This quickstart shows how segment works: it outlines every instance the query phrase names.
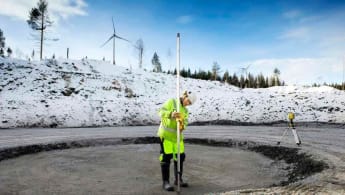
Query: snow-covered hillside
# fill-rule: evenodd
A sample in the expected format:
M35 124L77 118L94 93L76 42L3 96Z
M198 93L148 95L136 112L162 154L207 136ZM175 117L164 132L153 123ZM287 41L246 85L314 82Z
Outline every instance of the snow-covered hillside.
M0 128L25 127L74 127L159 124L159 119L157 111L165 100L176 96L175 77L171 75L128 69L101 61L87 60L48 60L40 62L35 61L31 62L19 60L0 58ZM287 112L292 111L296 112L296 121L341 123L345 123L345 92L328 87L311 88L290 86L282 87L274 87L266 89L242 89L218 82L181 78L181 90L186 89L197 92L198 101L190 107L190 122L197 122L219 120L253 123L265 123L286 120Z

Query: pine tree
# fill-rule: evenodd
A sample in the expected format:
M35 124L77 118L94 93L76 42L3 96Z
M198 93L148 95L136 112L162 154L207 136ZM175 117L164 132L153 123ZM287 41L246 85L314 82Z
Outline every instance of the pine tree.
M159 58L159 57L156 52L155 52L151 61L151 62L153 66L153 72L162 72L162 69L161 64Z
M5 46L5 38L3 34L3 32L0 28L0 56L3 57L4 57L4 52L5 54L4 50Z
M37 2L37 7L32 8L29 13L29 20L27 20L28 25L35 31L39 31L40 33L40 58L42 61L43 52L43 48L44 32L45 32L47 28L52 26L52 22L49 17L48 12L48 4L46 0L39 0L38 4Z
M214 79L213 75L214 76L212 72L210 71L208 71L207 74L207 80L213 80Z
M260 88L266 88L266 85L265 78L261 72L257 77L257 84L258 82L257 87Z
M254 88L255 84L255 80L253 75L249 73L248 74L247 83L247 87L250 88Z
M233 79L231 75L230 74L227 82L229 84L231 84L231 82Z
M197 79L198 77L197 76L197 72L196 69L192 75L192 78Z
M245 79L243 75L241 75L240 80L240 88L245 88Z
M4 48L0 48L0 57L4 57L4 53L5 53L3 49Z
M228 83L229 83L229 72L227 71L225 71L223 77L222 81Z
M268 77L266 77L265 82L265 88L271 87L270 86L270 85Z
M232 77L231 84L235 86L238 86L239 88L239 80L236 74L234 73Z
M259 78L255 77L254 78L253 88L258 88L258 79Z
M280 86L279 75L280 77L280 70L277 68L275 68L273 72L274 82L272 85L275 86Z
M189 78L193 77L192 76L190 68L188 68L187 73L187 77Z
M183 67L180 71L180 75L183 77L187 77L187 72Z

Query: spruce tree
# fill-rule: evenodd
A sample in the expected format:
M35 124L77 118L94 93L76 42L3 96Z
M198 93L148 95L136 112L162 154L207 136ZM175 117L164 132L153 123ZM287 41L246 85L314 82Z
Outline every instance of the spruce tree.
M8 57L11 57L12 53L12 49L9 47L8 46L7 53Z
M250 73L248 73L247 84L248 84L247 87L250 88L254 88L255 83L255 79L253 75Z
M214 76L212 72L210 71L208 71L207 74L207 80L213 80L214 79L213 75Z
M236 74L234 73L232 77L231 84L235 86L238 86L239 88L239 80Z
M192 75L191 72L190 68L188 68L187 73L187 77L190 78L191 78Z
M151 62L153 66L153 72L162 72L161 61L160 63L159 57L156 52L155 52L151 61Z

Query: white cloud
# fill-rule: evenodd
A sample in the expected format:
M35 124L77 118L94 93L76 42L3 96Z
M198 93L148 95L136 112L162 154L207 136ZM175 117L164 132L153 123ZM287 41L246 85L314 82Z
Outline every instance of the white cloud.
M271 75L275 67L281 71L281 78L289 84L311 84L315 82L320 82L319 78L323 78L323 82L333 82L341 79L342 75L343 59L339 58L286 58L284 59L261 59L246 63L248 64L252 64L251 69L254 70L254 68L257 72L261 72L266 75Z
M61 0L59 1L53 1L49 2L50 8L52 12L57 14L61 16L62 18L66 19L70 16L79 15L83 16L88 14L86 12L84 9L87 5L83 0Z
M301 27L297 28L291 29L281 34L278 38L279 39L295 39L306 40L310 38L309 32L310 32L309 28L305 27Z
M283 13L283 17L287 18L288 19L294 19L299 17L299 15L300 17L302 13L298 10L290 10L288 11Z
M177 22L181 24L186 24L190 23L195 19L190 15L183 15L185 16L181 16L177 18Z
M34 0L0 0L0 15L3 15L18 19L25 20L28 18L28 14L30 9L35 5L36 1Z
M315 22L319 21L323 19L323 16L319 15L315 15L311 16L301 17L299 20L300 23L308 23Z
M61 17L65 19L70 16L79 15L88 15L84 9L88 5L82 0L48 0L48 10L51 14L52 18L58 20L57 18ZM0 15L8 16L15 19L23 20L27 20L30 9L37 5L38 0L0 0Z

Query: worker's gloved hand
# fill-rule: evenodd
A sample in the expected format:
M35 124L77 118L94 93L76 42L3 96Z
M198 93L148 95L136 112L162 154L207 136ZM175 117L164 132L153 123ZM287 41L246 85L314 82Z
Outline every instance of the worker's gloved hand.
M179 119L178 122L179 120L179 127L181 133L184 129L184 124L183 120Z
M179 126L181 127L179 128L181 133L184 129L184 125L183 124Z
M171 117L172 118L177 119L178 120L182 118L182 114L178 112L172 112Z

